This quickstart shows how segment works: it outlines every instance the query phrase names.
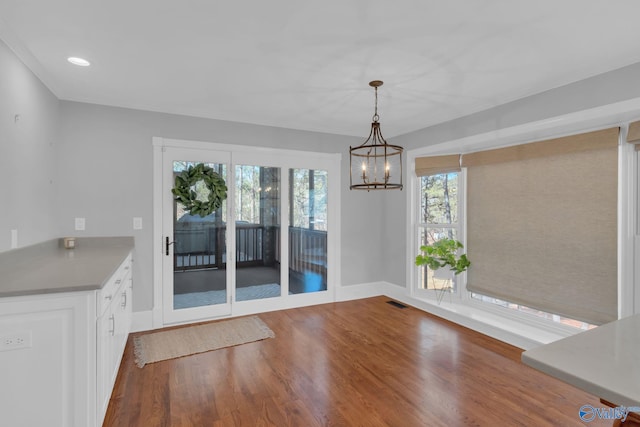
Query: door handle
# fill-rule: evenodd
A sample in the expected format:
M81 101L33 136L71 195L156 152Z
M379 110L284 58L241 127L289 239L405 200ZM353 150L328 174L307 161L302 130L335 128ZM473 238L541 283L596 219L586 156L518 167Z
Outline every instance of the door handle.
M109 318L109 319L111 323L111 328L109 331L109 332L113 337L115 334L115 315L112 314Z
M169 242L169 237L167 236L165 240L165 255L168 256L169 256L169 246L175 243L176 242Z

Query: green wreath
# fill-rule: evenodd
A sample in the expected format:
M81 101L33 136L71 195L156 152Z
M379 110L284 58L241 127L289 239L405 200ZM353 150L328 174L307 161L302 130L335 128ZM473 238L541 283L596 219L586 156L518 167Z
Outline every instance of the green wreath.
M204 217L212 213L222 206L222 202L227 198L227 187L223 178L210 167L200 162L194 166L190 166L175 177L175 185L172 191L175 200L183 204L186 211L193 215L198 215ZM199 180L203 182L209 193L205 200L200 199L194 189Z

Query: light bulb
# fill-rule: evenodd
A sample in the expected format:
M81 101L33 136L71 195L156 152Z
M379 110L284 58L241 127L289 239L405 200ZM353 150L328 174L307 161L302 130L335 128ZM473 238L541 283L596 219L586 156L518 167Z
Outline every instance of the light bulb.
M85 67L90 66L90 62L85 59L77 57L70 57L66 59L68 60L68 62L75 65Z

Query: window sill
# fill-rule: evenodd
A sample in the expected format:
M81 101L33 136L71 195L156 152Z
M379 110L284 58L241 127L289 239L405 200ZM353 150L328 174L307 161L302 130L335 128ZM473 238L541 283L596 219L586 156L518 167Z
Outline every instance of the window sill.
M561 325L542 319L538 319L519 312L510 313L507 309L500 307L484 306L488 303L472 301L447 301L446 297L439 303L434 299L408 295L405 288L389 284L384 294L421 310L477 331L525 350L545 344L582 332L582 330Z

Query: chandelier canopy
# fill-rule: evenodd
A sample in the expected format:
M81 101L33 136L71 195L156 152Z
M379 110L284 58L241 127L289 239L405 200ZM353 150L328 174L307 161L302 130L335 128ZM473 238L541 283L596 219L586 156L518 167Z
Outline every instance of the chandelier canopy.
M362 145L355 147L350 147L350 189L367 190L402 189L402 157L403 147L396 145L388 144L381 134L378 111L378 87L382 86L383 82L375 79L368 84L375 89L375 108L369 136Z

